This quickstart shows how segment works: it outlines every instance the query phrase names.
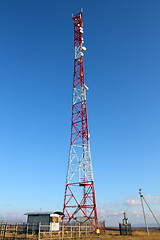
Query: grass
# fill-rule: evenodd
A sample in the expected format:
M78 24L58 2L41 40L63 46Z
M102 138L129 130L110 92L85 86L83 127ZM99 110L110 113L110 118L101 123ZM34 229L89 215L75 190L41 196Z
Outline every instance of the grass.
M129 236L124 235L120 235L117 231L116 233L111 231L107 231L107 233L103 235L101 235L100 234L99 239L105 240L103 239L110 240L160 240L160 232L151 232L148 237L147 232L143 232L137 231L133 232L133 234ZM98 239L97 235L96 237L88 238L89 239L93 240Z
M70 233L67 237L66 234L63 239L64 240L71 240L69 239L78 240L113 240L160 240L160 232L156 231L151 231L149 235L149 237L146 232L142 231L133 231L132 235L127 235L129 236L124 235L120 235L119 231L115 231L109 230L109 231L107 230L105 234L100 234L99 238L98 235L92 233L84 237L81 235L80 239L78 236L78 234L73 234L73 238L70 238ZM61 239L61 237L60 236L56 238L47 238L47 237L45 234L43 237L42 235L42 240L52 239L53 240L59 238L57 239Z

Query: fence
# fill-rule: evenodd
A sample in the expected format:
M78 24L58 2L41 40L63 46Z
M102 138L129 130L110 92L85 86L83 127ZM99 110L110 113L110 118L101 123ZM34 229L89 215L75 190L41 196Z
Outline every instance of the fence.
M0 227L0 239L2 240L15 239L33 239L35 240L37 235L37 231L35 230L30 230L30 227L32 227L28 224L17 224L19 223L13 224L9 224L6 222L1 222Z
M95 233L93 227L89 225L81 225L69 226L63 227L65 226L61 225L59 231L56 232L50 231L50 225L41 225L41 223L40 222L38 226L36 225L22 224L15 223L17 224L10 224L1 222L0 229L0 240L12 240L10 239L18 240L22 239L31 240L56 240L81 239L90 239L94 237L95 237Z
M88 225L79 225L81 224L73 226L68 226L64 227L63 224L60 228L60 231L58 232L51 232L45 231L45 226L48 229L49 226L47 225L39 225L39 240L49 239L48 240L56 239L54 240L59 239L77 239L86 238L84 239L90 238L90 236L94 234L94 231L92 226Z

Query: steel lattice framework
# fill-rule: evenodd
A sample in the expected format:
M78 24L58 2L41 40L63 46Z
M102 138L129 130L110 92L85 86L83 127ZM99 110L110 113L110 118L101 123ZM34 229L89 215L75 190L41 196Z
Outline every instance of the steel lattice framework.
M88 125L87 113L86 96L86 91L89 88L85 85L84 72L83 57L83 53L86 49L83 45L83 36L82 38L83 30L82 15L82 11L72 17L74 26L74 47L75 51L74 70L73 93L72 114L71 137L71 142L66 183L65 195L64 199L63 218L63 222L65 226L73 219L77 216L83 216L84 221L90 221L96 230L98 227L98 221L96 204L94 183L92 169L89 140Z

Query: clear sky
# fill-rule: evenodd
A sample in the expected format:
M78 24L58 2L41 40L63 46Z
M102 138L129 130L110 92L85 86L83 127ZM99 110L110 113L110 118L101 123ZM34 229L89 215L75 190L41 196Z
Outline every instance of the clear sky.
M26 211L39 211L62 210L70 142L72 95L74 54L72 13L79 12L83 7L84 39L87 50L84 56L85 76L86 84L89 88L87 95L88 114L91 150L99 218L107 220L107 225L117 224L122 218L122 212L127 210L130 221L134 224L143 222L141 207L137 194L140 187L155 213L160 219L160 186L159 181L160 157L160 29L160 0L97 0L79 1L29 0L25 1L17 0L0 1L0 163L0 219L14 218L21 219ZM154 222L151 217L149 222Z

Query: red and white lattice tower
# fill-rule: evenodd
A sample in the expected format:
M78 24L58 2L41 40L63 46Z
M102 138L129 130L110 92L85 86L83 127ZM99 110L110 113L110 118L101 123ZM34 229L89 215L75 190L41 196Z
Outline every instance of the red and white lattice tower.
M83 31L82 14L82 10L81 12L72 16L73 20L74 28L74 48L75 52L74 69L73 94L72 116L71 135L71 142L66 183L65 195L64 199L63 218L63 224L66 226L72 220L79 216L83 217L84 222L90 221L94 228L98 230L98 224L97 209L96 204L94 183L92 169L92 165L90 151L89 138L88 125L87 112L86 95L86 91L89 88L85 85L84 72L83 57L83 53L86 49L83 45L83 36L82 38Z

